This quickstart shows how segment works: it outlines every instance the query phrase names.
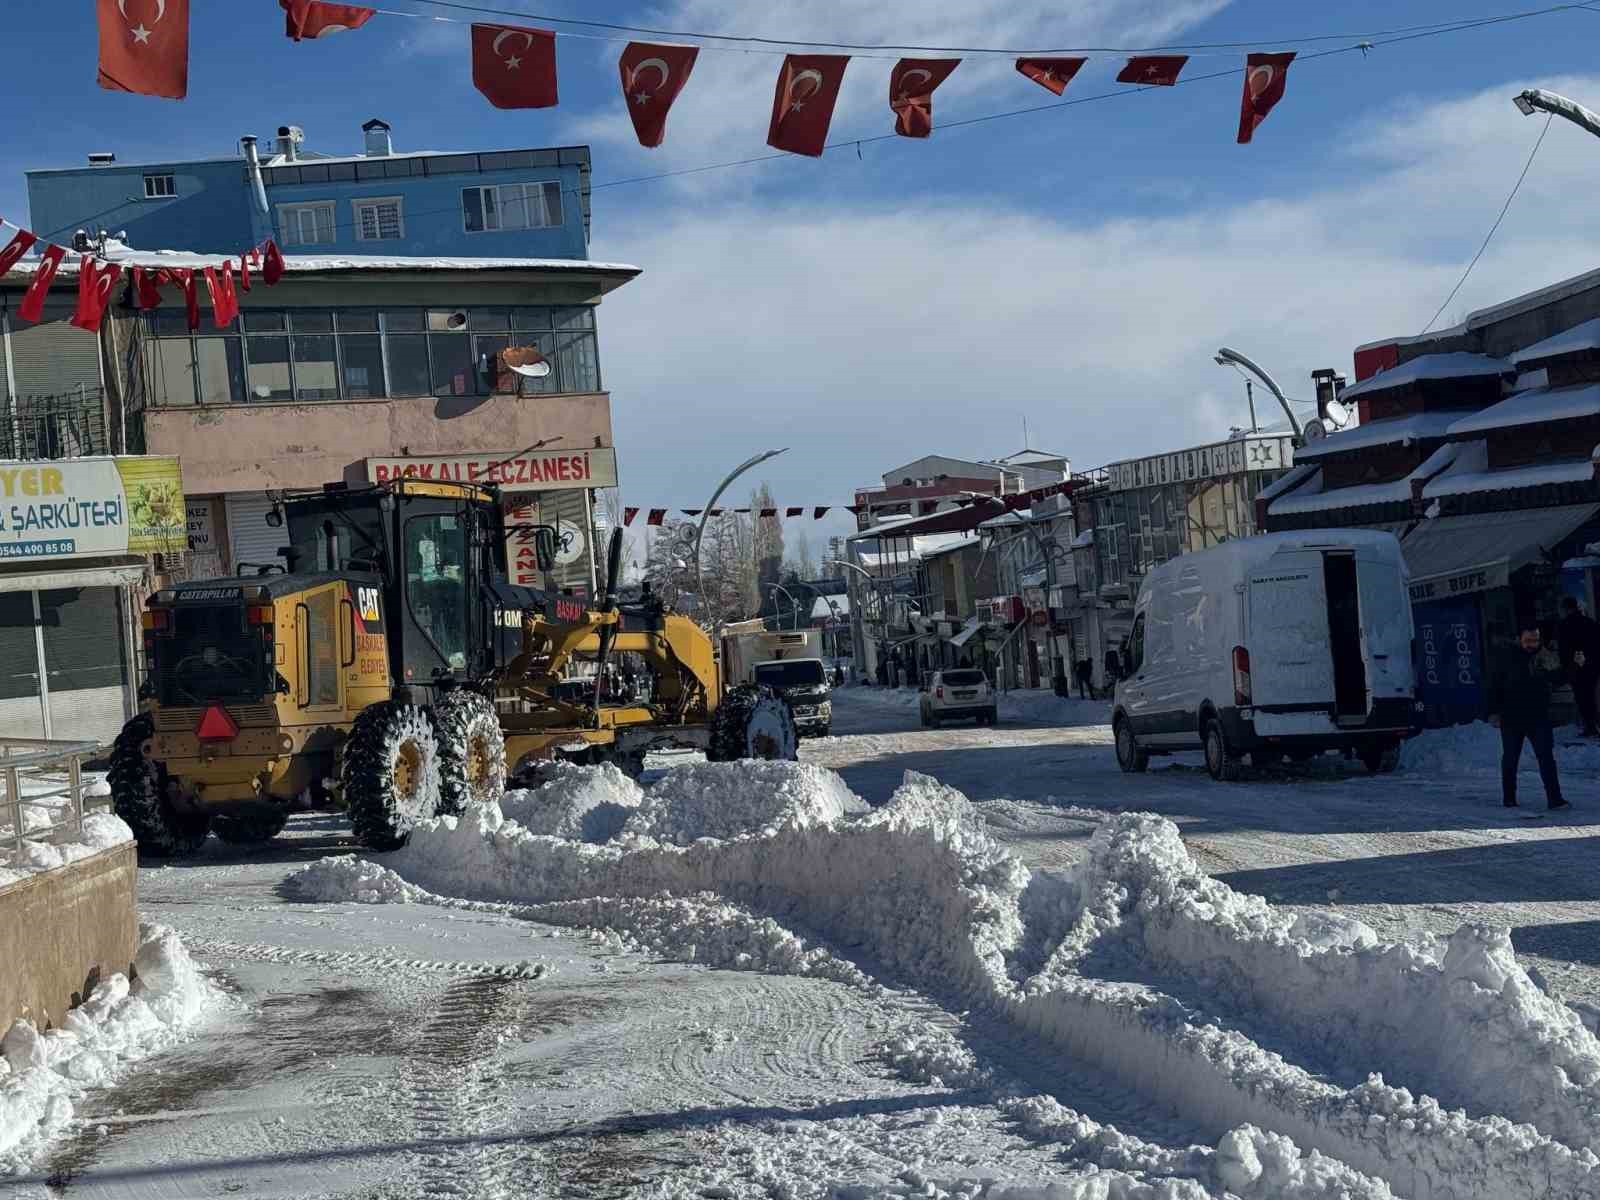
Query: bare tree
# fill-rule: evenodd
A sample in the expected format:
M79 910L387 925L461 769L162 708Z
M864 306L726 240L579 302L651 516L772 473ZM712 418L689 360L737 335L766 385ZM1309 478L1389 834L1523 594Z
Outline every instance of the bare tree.
M750 498L753 536L752 558L755 569L755 604L758 610L771 590L771 585L781 581L784 556L784 536L781 522L776 515L764 518L761 511L776 508L769 483L763 481Z
M788 558L787 569L794 577L807 582L818 576L818 565L813 551L810 536L803 527L799 532L791 553Z

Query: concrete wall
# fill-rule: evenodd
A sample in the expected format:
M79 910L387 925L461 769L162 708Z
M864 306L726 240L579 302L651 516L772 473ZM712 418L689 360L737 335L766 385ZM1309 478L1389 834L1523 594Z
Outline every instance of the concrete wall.
M434 397L298 404L258 404L148 410L144 415L148 453L180 456L186 493L193 495L313 487L343 479L345 466L360 458L403 455L435 455L504 450L508 455L545 438L560 438L563 447L580 448L613 444L608 393L581 393L534 396Z
M130 974L137 945L136 886L136 852L132 841L62 868L37 874L0 888L0 1032L24 1016L41 1028L58 1025L70 1007L85 1000L95 980L116 973Z
M142 249L182 249L234 255L254 244L251 198L242 158L184 163L121 165L31 171L27 175L31 229L41 238L67 245L75 229L127 231L129 244ZM176 196L145 200L144 177L148 174L174 174Z

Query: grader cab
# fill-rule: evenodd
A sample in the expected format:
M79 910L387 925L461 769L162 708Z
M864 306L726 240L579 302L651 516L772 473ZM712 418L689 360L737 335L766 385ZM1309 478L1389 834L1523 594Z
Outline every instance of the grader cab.
M365 489L329 485L320 492L286 498L276 513L286 535L279 562L242 565L250 574L183 584L154 594L142 617L146 675L141 713L126 725L113 749L110 779L115 806L148 853L192 854L211 830L230 843L265 841L280 832L295 799L344 805L360 842L377 850L400 845L419 821L501 795L508 778L546 760L613 761L636 774L651 748L700 747L713 759L796 757L794 718L781 700L760 687L723 690L711 640L697 625L650 598L628 606L617 601L621 536L612 536L604 592L596 603L507 581L505 513L493 488L402 479ZM643 701L608 695L606 664L624 653L643 665L652 682ZM553 530L532 529L543 572L553 557ZM563 698L572 674L594 680L584 699Z

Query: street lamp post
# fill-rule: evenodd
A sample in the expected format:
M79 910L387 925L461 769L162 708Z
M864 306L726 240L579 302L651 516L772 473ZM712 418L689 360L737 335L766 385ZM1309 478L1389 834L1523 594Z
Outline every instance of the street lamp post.
M834 657L838 659L838 626L841 622L838 608L832 597L811 583L796 579L798 585L809 589L826 603L832 617L835 629L834 650Z
M1216 352L1215 359L1218 365L1234 365L1248 371L1264 384L1279 402L1288 420L1297 446L1305 444L1302 429L1290 406L1289 401L1276 383L1266 371L1243 354L1223 346Z
M1528 89L1513 98L1516 107L1525 115L1533 115L1535 111L1542 111L1562 117L1595 136L1600 136L1600 115L1571 99L1543 89Z
M781 585L774 582L766 585L770 591L781 593L790 600L792 615L792 628L798 629L799 617L798 603L792 594ZM779 619L781 627L781 613Z
M694 560L701 605L706 601L703 576L701 549L704 527L716 502L730 484L747 470L784 452L787 448L766 451L751 457L730 472L721 482L713 493L701 513L694 536Z
M1043 561L1045 573L1044 582L1047 614L1049 610L1049 597L1055 586L1055 557L1031 521L1018 518L1021 530L1031 538ZM1060 660L1055 651L1054 636L1051 632L1047 646L1052 690L1061 693L1063 681L1058 667ZM981 502L999 504L1004 513L1004 502L995 497L981 493L968 491L963 494L973 499L974 505Z
M859 614L860 620L861 640L859 645L853 647L854 668L862 678L867 678L866 641L866 627L868 619L868 612L865 600L869 592L877 592L878 579L858 564L842 559L823 559L823 565L842 567L866 581L863 587L863 602L858 604L852 591L852 639L854 643L856 626L854 618ZM879 594L877 607L881 641L887 642L887 623L883 608L881 595Z

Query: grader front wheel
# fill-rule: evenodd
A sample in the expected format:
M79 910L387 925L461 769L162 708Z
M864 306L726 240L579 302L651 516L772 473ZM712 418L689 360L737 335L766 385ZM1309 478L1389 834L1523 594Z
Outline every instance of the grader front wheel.
M798 757L799 736L792 712L786 702L764 685L743 685L729 690L713 714L707 758L711 761L732 761L746 759L793 760Z
M435 815L440 783L440 756L434 729L424 708L390 701L370 706L358 713L342 755L341 785L356 839L373 850L390 850L403 845L417 824Z
M446 694L432 709L438 745L440 780L438 813L458 814L470 803L481 804L499 800L504 793L507 773L505 740L493 702L483 694L462 690Z

